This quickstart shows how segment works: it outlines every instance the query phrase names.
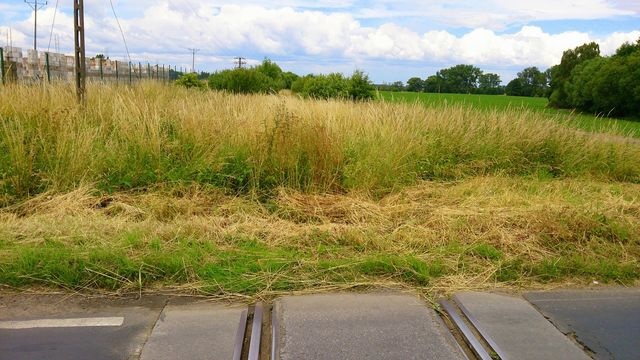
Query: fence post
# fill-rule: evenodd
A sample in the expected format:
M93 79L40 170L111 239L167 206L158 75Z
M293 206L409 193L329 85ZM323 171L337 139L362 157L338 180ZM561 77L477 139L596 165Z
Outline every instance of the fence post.
M45 55L45 61L47 77L48 83L52 83L51 82L50 65L49 52L46 52Z
M156 80L159 80L159 66L160 65L156 64Z
M142 77L142 71L141 62L139 62L139 64L138 71L139 69L138 75L138 77L141 81Z
M99 66L100 76L100 80L102 81L104 80L103 75L103 66L102 57L97 58L99 59Z
M164 82L166 82L166 77L165 66L163 63L162 71L163 69L162 74L163 83Z
M0 45L0 70L1 82L3 86L5 83L5 75L6 77L4 62L4 50Z
M115 69L116 81L116 85L117 85L119 81L117 80L119 80L118 67L118 62L116 59L115 64Z
M131 61L129 61L129 83L131 86L132 82L132 66L133 66Z
M148 62L147 65L147 74L149 79L153 78L152 77L150 64Z

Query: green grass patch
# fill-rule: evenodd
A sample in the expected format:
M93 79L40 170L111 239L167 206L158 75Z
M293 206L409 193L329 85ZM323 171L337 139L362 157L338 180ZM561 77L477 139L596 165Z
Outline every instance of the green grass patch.
M579 113L563 109L553 109L547 107L548 102L547 98L531 97L523 97L499 95L465 94L448 94L382 91L378 95L379 100L390 102L421 103L429 107L438 107L463 105L486 111L493 110L503 111L510 109L519 109L538 112L550 118L559 118L565 125L592 132L611 132L640 138L640 119L628 119L608 118L601 116Z

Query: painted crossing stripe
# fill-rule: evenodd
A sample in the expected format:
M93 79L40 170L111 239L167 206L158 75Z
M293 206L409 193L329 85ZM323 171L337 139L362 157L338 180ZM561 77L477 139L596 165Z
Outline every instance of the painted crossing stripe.
M0 329L9 330L23 329L46 328L84 327L113 327L122 326L124 322L124 317L97 317L95 318L82 318L60 319L45 319L21 321L0 321Z

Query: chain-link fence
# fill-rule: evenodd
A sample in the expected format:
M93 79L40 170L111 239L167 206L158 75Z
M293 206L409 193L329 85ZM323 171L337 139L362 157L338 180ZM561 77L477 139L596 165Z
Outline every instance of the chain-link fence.
M25 51L16 47L5 47L0 49L0 71L2 84L15 83L29 83L73 81L75 77L75 56L41 51L37 52L31 49ZM86 59L87 79L90 82L118 83L129 84L145 80L169 81L175 77L175 69L168 65L137 62L130 62L114 60L101 56Z

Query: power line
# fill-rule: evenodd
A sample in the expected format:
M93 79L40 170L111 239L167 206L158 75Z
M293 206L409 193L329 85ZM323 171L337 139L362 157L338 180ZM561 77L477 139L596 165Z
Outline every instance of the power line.
M237 64L237 68L242 68L242 66L247 64L246 59L247 58L241 57L235 57L234 59L234 63Z
M109 0L111 7L113 13L120 31L121 33L125 48L129 62L131 62L131 58L126 40L122 27L120 23L114 7L113 2L112 0Z
M51 51L50 50L53 34L56 18L59 2L59 0L56 0L55 8L53 18L51 29L48 46L47 48L47 52Z
M34 51L37 51L37 14L38 10L42 8L48 4L48 2L44 0L44 3L40 2L40 3L36 0L31 1L29 0L24 0L24 2L30 6L34 11Z
M192 48L187 49L190 50L192 53L192 72L196 73L195 66L195 54L200 51L200 49Z

